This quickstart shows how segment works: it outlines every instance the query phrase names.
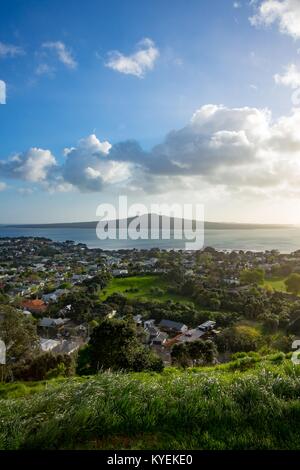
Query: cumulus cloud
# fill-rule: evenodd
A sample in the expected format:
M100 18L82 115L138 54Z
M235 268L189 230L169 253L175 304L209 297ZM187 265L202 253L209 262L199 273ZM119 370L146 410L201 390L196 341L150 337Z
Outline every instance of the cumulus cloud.
M23 49L21 47L9 44L6 44L2 42L0 42L0 58L14 57L20 55L24 55L25 53Z
M0 161L0 174L8 178L18 179L30 182L43 182L48 176L49 171L57 164L55 158L50 151L37 148L32 148L24 153L15 155L6 161Z
M74 69L77 67L77 63L73 57L71 52L62 41L57 41L55 42L46 42L42 44L42 47L46 49L52 50L56 53L59 60L61 62L66 66L69 68Z
M0 80L0 104L6 104L6 83L2 80Z
M107 140L102 142L93 134L79 141L78 145L69 149L65 149L64 152L66 159L62 167L62 174L64 181L68 183L82 191L101 191L105 185L120 183L128 179L130 175L130 164L125 162L115 161L108 158L109 153L112 146Z
M106 63L105 62L106 67L110 68L121 73L133 75L140 78L143 78L146 72L153 69L155 62L159 55L159 51L152 40L147 37L138 43L136 52L132 54L127 56L118 51L112 51L109 53L109 57Z
M146 174L146 187L149 187L149 178L150 174L154 187L156 178L161 182L163 176L173 180L176 188L181 180L181 187L188 187L196 189L204 184L218 185L229 188L247 187L255 189L277 187L283 184L297 188L300 176L300 136L298 131L300 123L300 109L295 109L290 116L283 117L273 123L271 114L268 110L245 107L241 108L228 108L223 106L205 105L196 112L187 126L179 130L171 132L162 144L155 146L150 152L146 152L136 143L131 141L118 144L111 149L109 156L115 160L131 162L138 166L141 175L140 182Z
M277 24L281 33L286 34L296 39L300 38L300 4L299 0L263 0L256 8L256 13L250 19L251 24L257 26L269 26L275 23Z
M282 75L278 74L274 75L274 79L277 84L283 85L289 87L293 89L300 87L300 68L299 68L294 64L289 64L289 65L285 67L285 73Z
M77 190L84 192L102 191L109 189L153 194L168 193L172 191L215 191L216 193L249 194L280 194L291 195L300 194L299 184L300 178L300 108L295 108L290 115L274 120L269 110L246 107L238 108L231 108L220 105L207 104L196 111L185 127L170 132L161 143L146 152L137 141L126 141L112 145L107 141L101 141L93 134L79 141L77 145L64 149L64 159L59 165L49 150L31 149L27 152L0 163L0 176L20 179L37 183L46 190L51 192Z

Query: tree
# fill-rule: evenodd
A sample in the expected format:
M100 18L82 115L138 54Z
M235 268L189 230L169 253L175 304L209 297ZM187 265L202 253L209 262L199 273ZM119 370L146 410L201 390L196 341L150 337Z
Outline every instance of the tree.
M187 348L185 343L178 343L173 346L171 353L172 362L182 367L187 367L190 363L190 358L188 353Z
M187 343L187 348L190 358L194 361L200 362L202 364L208 364L213 363L217 356L217 350L216 346L214 342L210 340L200 340Z
M16 380L42 380L60 376L71 376L74 372L74 361L73 357L67 354L63 354L59 353L57 354L50 352L40 352L39 354L29 357L13 366L13 375Z
M217 349L214 343L210 340L198 340L194 341L185 343L178 343L173 346L171 353L172 361L177 364L183 367L186 367L193 364L208 364L212 363L216 359L217 353Z
M300 274L296 273L292 273L285 281L285 286L286 284L287 291L295 295L298 295L300 291Z
M24 317L23 313L8 305L0 305L0 339L3 340L6 346L6 360L7 364L18 361L24 358L34 351L38 349L38 339L35 322L33 318Z
M242 284L256 284L260 285L264 283L264 278L265 272L261 269L257 268L252 270L247 269L242 271L240 275L240 280Z
M273 333L278 330L279 324L279 320L277 317L273 316L270 316L266 318L264 322L264 327L267 333Z
M117 370L132 370L136 371L147 370L163 370L163 364L161 360L142 345L139 341L135 324L131 320L109 319L104 319L99 325L94 328L88 346L79 352L77 373L84 371L83 373L94 373L101 369L104 370L110 369Z
M224 329L217 337L217 346L219 350L223 352L227 351L234 352L242 352L255 351L258 347L260 338L260 334L255 328L247 326L242 325L239 325Z

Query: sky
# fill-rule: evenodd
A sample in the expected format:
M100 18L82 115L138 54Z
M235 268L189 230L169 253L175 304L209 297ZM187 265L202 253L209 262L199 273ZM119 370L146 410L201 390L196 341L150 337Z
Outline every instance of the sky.
M155 203L203 203L206 220L243 222L300 224L300 11L300 0L129 0L0 0L0 223L39 223L96 220L97 205L109 202L117 205L119 195L127 195L130 203L143 203L148 207Z

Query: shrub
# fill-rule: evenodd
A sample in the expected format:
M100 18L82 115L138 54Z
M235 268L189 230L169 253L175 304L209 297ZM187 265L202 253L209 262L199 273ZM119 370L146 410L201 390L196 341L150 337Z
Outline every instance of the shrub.
M56 354L49 352L45 352L29 358L13 366L12 371L13 375L16 380L32 381L37 380L44 380L50 376L55 377L59 375L70 376L75 373L75 363L74 358L67 354Z

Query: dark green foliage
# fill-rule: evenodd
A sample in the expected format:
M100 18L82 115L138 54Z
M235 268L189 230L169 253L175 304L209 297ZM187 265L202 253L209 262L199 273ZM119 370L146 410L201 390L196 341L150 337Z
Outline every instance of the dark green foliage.
M288 332L292 334L299 335L300 333L300 317L299 317L291 323L288 327Z
M260 285L263 284L264 280L264 276L265 274L263 270L258 268L257 269L249 270L247 269L241 272L240 279L242 284L256 284Z
M105 370L109 369L116 370L131 370L135 371L150 370L163 370L163 365L161 360L142 345L139 341L135 324L131 320L105 319L94 329L88 346L82 349L79 353L77 371L82 374L95 373L100 370Z
M212 341L208 340L199 340L197 341L182 343L175 344L172 349L171 355L174 363L179 365L185 367L192 364L200 364L204 365L213 363L216 358L217 354L217 350L215 345Z
M288 292L293 293L291 294L298 295L300 292L300 274L296 273L292 273L285 281L286 287Z
M45 352L26 359L13 366L12 370L14 379L28 381L43 380L47 378L55 377L60 375L67 376L74 374L75 370L75 360L69 354L56 354L49 352Z
M227 351L232 352L251 351L255 351L259 345L260 335L254 328L240 325L224 329L216 338L217 347L220 352L225 352Z
M0 338L6 345L6 358L7 364L18 362L25 357L38 348L38 340L36 328L36 324L32 318L25 317L22 312L8 305L0 305Z

